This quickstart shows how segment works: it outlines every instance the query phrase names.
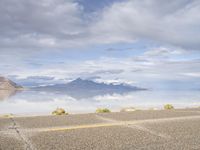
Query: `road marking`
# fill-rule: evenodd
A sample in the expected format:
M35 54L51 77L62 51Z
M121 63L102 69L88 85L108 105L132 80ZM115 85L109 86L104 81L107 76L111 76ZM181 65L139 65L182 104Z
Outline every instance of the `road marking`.
M102 124L98 124L84 125L75 126L67 127L54 128L50 128L42 130L43 132L56 131L64 131L69 130L82 129L95 128L104 127L119 126L123 125L125 123L106 123Z
M49 128L45 128L40 130L41 132L45 132L62 131L66 131L80 129L84 129L95 128L104 127L121 126L128 126L136 124L145 123L153 123L173 121L181 120L196 119L200 119L200 116L189 116L185 117L177 117L169 118L153 119L142 120L132 121L121 121L110 123L105 123L93 124L85 125L69 126L61 127Z

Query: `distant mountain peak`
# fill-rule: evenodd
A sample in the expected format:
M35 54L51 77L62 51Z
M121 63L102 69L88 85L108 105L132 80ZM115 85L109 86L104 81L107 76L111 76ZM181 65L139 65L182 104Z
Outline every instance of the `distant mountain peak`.
M31 88L34 90L38 90L48 92L59 92L65 93L71 96L72 97L80 99L84 98L93 97L99 95L112 94L117 93L121 94L133 91L144 90L146 89L144 89L129 85L121 84L114 84L98 83L94 81L85 79L78 78L74 80L65 84L58 84L40 87Z
M76 90L74 91L80 90L85 91L83 90L92 91L124 91L129 91L140 90L144 90L144 89L129 85L121 83L122 84L111 84L113 83L108 84L104 83L105 82L100 83L90 80L79 78L78 78L74 80L65 84L58 84L46 86L40 87L37 88L47 89L51 89L58 90L62 89L63 90Z
M75 81L83 81L83 79L79 77L80 78L75 79Z
M4 77L0 76L0 90L13 90L22 89L22 86L17 85L16 83Z
M83 79L79 77L80 78L75 79L68 83L68 84L75 83L80 84L78 83L82 84L80 83L86 83L99 84L99 85L102 84L100 85L114 86L121 86L132 87L134 87L130 85L125 83L108 83L100 82L96 82L92 80L87 79Z

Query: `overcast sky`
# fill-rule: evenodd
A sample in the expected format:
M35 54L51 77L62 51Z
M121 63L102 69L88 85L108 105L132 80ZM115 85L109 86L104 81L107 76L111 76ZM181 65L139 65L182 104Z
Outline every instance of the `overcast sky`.
M19 83L26 85L40 84L59 83L67 82L78 77L94 80L101 82L124 82L145 87L172 88L186 87L193 88L200 87L200 0L42 0L38 1L34 0L0 0L0 75L8 77Z

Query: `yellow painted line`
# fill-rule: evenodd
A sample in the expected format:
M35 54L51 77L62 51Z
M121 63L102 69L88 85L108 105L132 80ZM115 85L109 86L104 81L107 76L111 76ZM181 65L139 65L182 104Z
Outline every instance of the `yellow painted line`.
M99 124L83 125L75 126L67 127L51 128L46 129L42 130L42 132L46 132L61 131L73 130L78 129L85 129L94 128L107 127L118 126L129 125L137 123L134 121L129 121L131 122L127 121L129 122L125 122L109 123Z
M78 129L82 129L97 128L104 127L121 126L125 126L132 125L140 123L150 123L168 121L180 120L195 119L200 119L200 116L188 116L186 117L178 117L168 118L152 119L143 120L127 121L122 121L110 123L91 124L89 125L81 125L73 126L63 127L47 128L39 130L42 132L61 131L66 131Z

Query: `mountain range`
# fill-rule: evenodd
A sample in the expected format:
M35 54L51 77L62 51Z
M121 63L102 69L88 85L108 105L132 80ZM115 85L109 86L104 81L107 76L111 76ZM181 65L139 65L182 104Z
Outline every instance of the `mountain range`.
M53 92L64 93L72 97L80 99L81 98L87 98L99 95L112 94L116 93L121 94L133 91L146 90L146 89L141 88L124 84L113 84L99 83L89 80L84 80L80 78L79 78L65 84L59 84L44 86L36 87L32 88L32 90L36 90L49 92Z
M118 94L122 94L127 93L132 91L147 90L145 89L134 86L132 86L125 84L113 84L99 83L89 80L84 80L80 78L79 78L64 84L58 84L43 86L34 87L29 89L29 90L38 91L50 92L52 93L65 94L70 96L76 99L80 99L89 98L100 95L112 94L116 93ZM0 94L1 95L4 97L9 97L6 95L14 95L9 93L13 93L12 91L18 91L24 89L23 87L8 79L4 77L0 77L0 91L2 91ZM5 92L5 91L9 91L7 93L9 94L5 94Z
M14 82L4 77L0 77L0 90L18 90L23 89L23 87L19 85L18 85Z

